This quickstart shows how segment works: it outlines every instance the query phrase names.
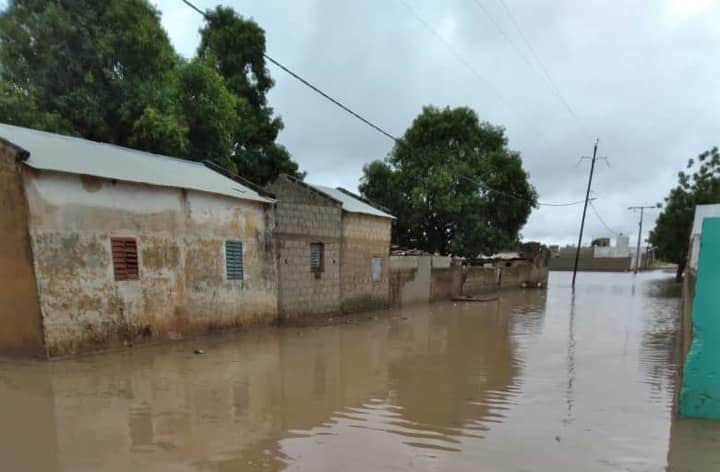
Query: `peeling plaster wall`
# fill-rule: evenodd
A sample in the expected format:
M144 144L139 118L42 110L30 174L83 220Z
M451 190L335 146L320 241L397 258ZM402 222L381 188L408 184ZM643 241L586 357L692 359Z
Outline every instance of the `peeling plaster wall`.
M362 214L343 212L343 222L341 262L340 272L342 308L343 312L355 312L388 307L389 303L389 291L390 269L388 265L391 233L391 219ZM382 264L380 280L373 280L373 258L382 258Z
M279 312L283 318L292 318L305 315L338 313L340 309L340 243L342 227L341 207L339 203L301 184L281 176L267 188L277 196L276 215L277 224L275 233L278 260ZM315 242L324 244L324 269L318 276L310 270L310 244Z
M41 317L35 277L33 272L32 257L27 218L27 206L22 185L21 164L16 161L16 151L0 141L0 354L16 356L40 356L44 355Z
M433 256L429 255L413 256L406 256L389 256L390 284L389 292L390 294L390 304L403 306L418 303L430 303L430 292L432 264L431 264Z
M112 181L91 177L25 169L24 178L30 211L30 230L48 352L52 357L162 338L174 339L212 331L274 321L277 316L276 270L271 238L274 223L271 208L264 204L186 190ZM135 237L138 245L139 281L114 281L110 237ZM245 281L226 281L224 242L229 239L243 242Z

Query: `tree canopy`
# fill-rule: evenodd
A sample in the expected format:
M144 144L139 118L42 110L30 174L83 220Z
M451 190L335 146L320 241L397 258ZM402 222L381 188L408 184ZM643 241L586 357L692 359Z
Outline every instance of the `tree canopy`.
M207 12L196 57L186 61L176 53L160 23L160 13L145 0L70 0L59 2L40 0L13 0L0 15L0 115L4 122L106 142L193 160L210 160L259 184L264 184L281 172L303 177L286 149L275 142L284 124L267 103L266 95L274 84L265 65L265 33L257 23L239 16L230 8L219 7Z
M425 107L385 159L372 162L365 166L360 188L364 196L388 208L397 218L393 231L393 240L400 245L422 249L431 252L449 253L469 257L492 253L517 242L519 234L537 200L536 191L530 183L519 153L507 149L507 139L503 128L479 121L477 114L469 108L445 108Z
M700 154L696 159L689 159L685 171L678 172L678 185L672 189L666 198L663 210L658 217L649 238L651 244L655 247L656 255L659 259L678 264L676 279L680 280L687 261L690 234L694 217L695 206L702 204L720 203L720 153L717 147L713 148Z

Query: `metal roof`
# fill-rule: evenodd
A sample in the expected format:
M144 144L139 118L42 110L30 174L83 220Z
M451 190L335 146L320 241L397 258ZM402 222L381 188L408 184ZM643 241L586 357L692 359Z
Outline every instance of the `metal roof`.
M352 213L358 213L394 219L395 217L378 209L351 195L337 188L333 188L314 184L307 184L317 190L342 203L342 210Z
M201 162L189 161L98 142L25 128L0 123L0 137L30 153L29 158L23 162L28 166L36 169L86 175L118 180L194 190L259 202L272 203L272 199L262 196L256 191L209 168Z

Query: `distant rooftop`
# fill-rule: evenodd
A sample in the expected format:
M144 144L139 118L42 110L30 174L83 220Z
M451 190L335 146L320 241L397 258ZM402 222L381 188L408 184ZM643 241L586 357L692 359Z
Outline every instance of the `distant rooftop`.
M270 203L274 201L261 195L257 191L209 168L201 162L189 161L98 142L25 128L0 123L0 138L5 140L29 152L29 158L23 162L30 167L42 170L64 172L161 186L194 190L248 200Z
M318 191L342 203L342 210L352 213L358 213L394 219L395 217L365 202L360 198L340 189L313 184L306 184Z

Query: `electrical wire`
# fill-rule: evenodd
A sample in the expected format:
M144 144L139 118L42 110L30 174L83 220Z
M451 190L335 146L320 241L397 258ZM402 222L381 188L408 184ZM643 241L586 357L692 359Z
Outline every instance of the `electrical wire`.
M318 94L351 115L377 131L386 137L396 142L398 138L363 116L349 108L337 99L334 98L287 67L264 52L263 57L284 71ZM181 1L200 14L207 20L209 16L188 0L181 0Z
M487 8L482 2L481 0L473 0L474 3L482 10L485 15L495 27L500 34L524 61L526 64L532 68L535 68L531 60L516 44L510 37L510 36L501 26L499 22L495 19Z
M500 102L509 107L509 105L502 95L497 90L488 79L481 74L470 62L466 60L464 56L458 52L452 44L447 40L427 21L421 16L417 12L406 0L397 0L410 12L412 16L428 30L434 37L440 41L451 54L467 69L479 80L485 84L493 93Z
M365 118L305 79L278 61L274 59L267 54L263 53L265 58L299 81L304 85L308 87L321 96L380 133L396 143L401 140L371 121ZM559 207L572 206L584 203L584 200L562 203L539 202L490 187L484 183L470 178L464 175L459 176L467 179L486 190L509 198L532 203L538 206ZM417 19L432 31L444 43L452 50L454 50L451 45L444 40L431 26L420 17L415 15ZM186 5L207 19L208 15L188 0L180 0ZM458 52L458 58L482 80L487 82L470 64L463 60ZM399 0L403 3L414 13L414 10L403 0Z
M473 179L465 175L461 174L459 176L479 186L487 191L495 193L503 196L521 201L533 203L538 206L559 207L563 207L572 206L584 203L584 200L574 201L575 202L555 203L536 201L495 189L476 179ZM596 198L593 198L589 200L590 202Z
M591 200L589 203L590 206L597 218L605 228L608 231L613 235L615 236L619 236L621 234L611 229L607 224L601 216L597 209Z
M513 24L527 48L536 61L545 77L550 85L554 93L577 123L582 130L586 132L584 125L577 114L562 93L544 63L539 56L526 35L524 33L515 17L505 0L498 0Z

